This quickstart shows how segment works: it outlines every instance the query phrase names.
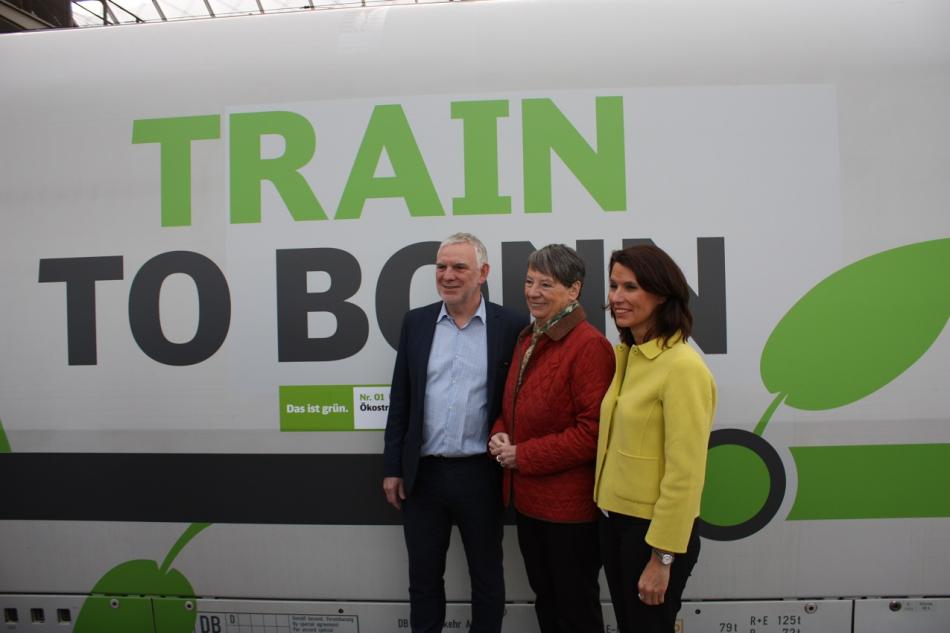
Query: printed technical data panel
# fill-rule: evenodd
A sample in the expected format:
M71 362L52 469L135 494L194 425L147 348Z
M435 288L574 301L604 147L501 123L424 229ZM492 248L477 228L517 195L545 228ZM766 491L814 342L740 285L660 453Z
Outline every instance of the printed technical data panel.
M950 598L906 599L882 599L866 599L854 601L854 633L945 633L950 630Z
M274 600L197 600L197 604L183 598L113 597L108 596L0 594L0 630L6 632L71 633L79 628L91 630L78 622L88 617L92 629L104 633L128 632L131 617L135 633L179 633L190 630L199 633L398 633L409 630L409 605L404 602L317 602ZM946 633L950 628L950 597L924 599L792 600L758 601L684 602L676 624L676 633ZM533 607L530 603L508 604L502 633L538 633ZM449 603L443 631L468 631L471 612L468 604ZM609 602L604 602L604 633L617 633L616 622ZM105 609L94 615L90 601L102 600Z
M355 602L313 602L217 600L199 600L197 606L198 615L194 629L195 633L395 633L409 630L409 603ZM526 604L508 605L503 626L504 633L537 633L537 626L533 606ZM468 631L471 621L471 611L468 604L448 603L443 631ZM158 627L155 633L165 633Z
M360 629L358 615L282 613L220 612L199 614L195 631L225 633L358 633Z
M684 602L677 623L680 633L851 633L852 600L777 600L768 601Z

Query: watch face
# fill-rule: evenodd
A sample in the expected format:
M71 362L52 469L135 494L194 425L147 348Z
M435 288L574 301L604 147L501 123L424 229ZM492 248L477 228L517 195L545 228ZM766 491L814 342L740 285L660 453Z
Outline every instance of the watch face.
M671 565L674 560L674 555L668 552L663 552L659 550L655 549L653 551L655 556L658 558L662 565L667 566Z

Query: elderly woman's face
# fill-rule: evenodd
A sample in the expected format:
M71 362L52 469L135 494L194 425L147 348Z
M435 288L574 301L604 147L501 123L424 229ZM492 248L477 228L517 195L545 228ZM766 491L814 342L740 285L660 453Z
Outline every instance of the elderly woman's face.
M576 282L570 287L564 285L549 275L540 272L529 266L525 281L525 296L528 308L532 316L536 321L545 322L562 310L579 296L581 282Z

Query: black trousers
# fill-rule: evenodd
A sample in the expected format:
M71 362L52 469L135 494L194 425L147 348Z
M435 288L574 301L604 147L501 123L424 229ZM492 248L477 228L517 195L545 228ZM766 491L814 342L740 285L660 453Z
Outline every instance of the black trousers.
M600 542L606 576L618 626L619 633L674 633L676 614L680 609L683 590L699 555L700 541L694 524L686 554L677 554L671 567L669 583L663 605L649 606L639 600L637 583L652 554L652 547L646 543L645 537L651 521L645 519L612 513L607 517L601 516L599 520Z
M536 596L535 609L541 633L603 633L604 627L600 599L599 574L601 566L596 522L578 523L559 523L540 520L516 513L516 521L519 545L524 561L529 583Z
M403 504L404 531L408 552L410 608L410 624L413 633L441 633L445 616L445 601L444 575L452 525L458 525L470 575L472 615L470 631L474 633L500 633L505 606L502 541L503 534L500 471L496 463L484 455L465 458L425 457L421 459L414 487Z

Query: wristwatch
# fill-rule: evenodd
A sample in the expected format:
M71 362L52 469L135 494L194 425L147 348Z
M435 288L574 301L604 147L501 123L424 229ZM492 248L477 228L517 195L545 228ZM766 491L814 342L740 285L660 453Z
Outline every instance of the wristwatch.
M674 554L656 549L654 547L653 552L659 560L663 566L668 566L672 564L675 558Z

